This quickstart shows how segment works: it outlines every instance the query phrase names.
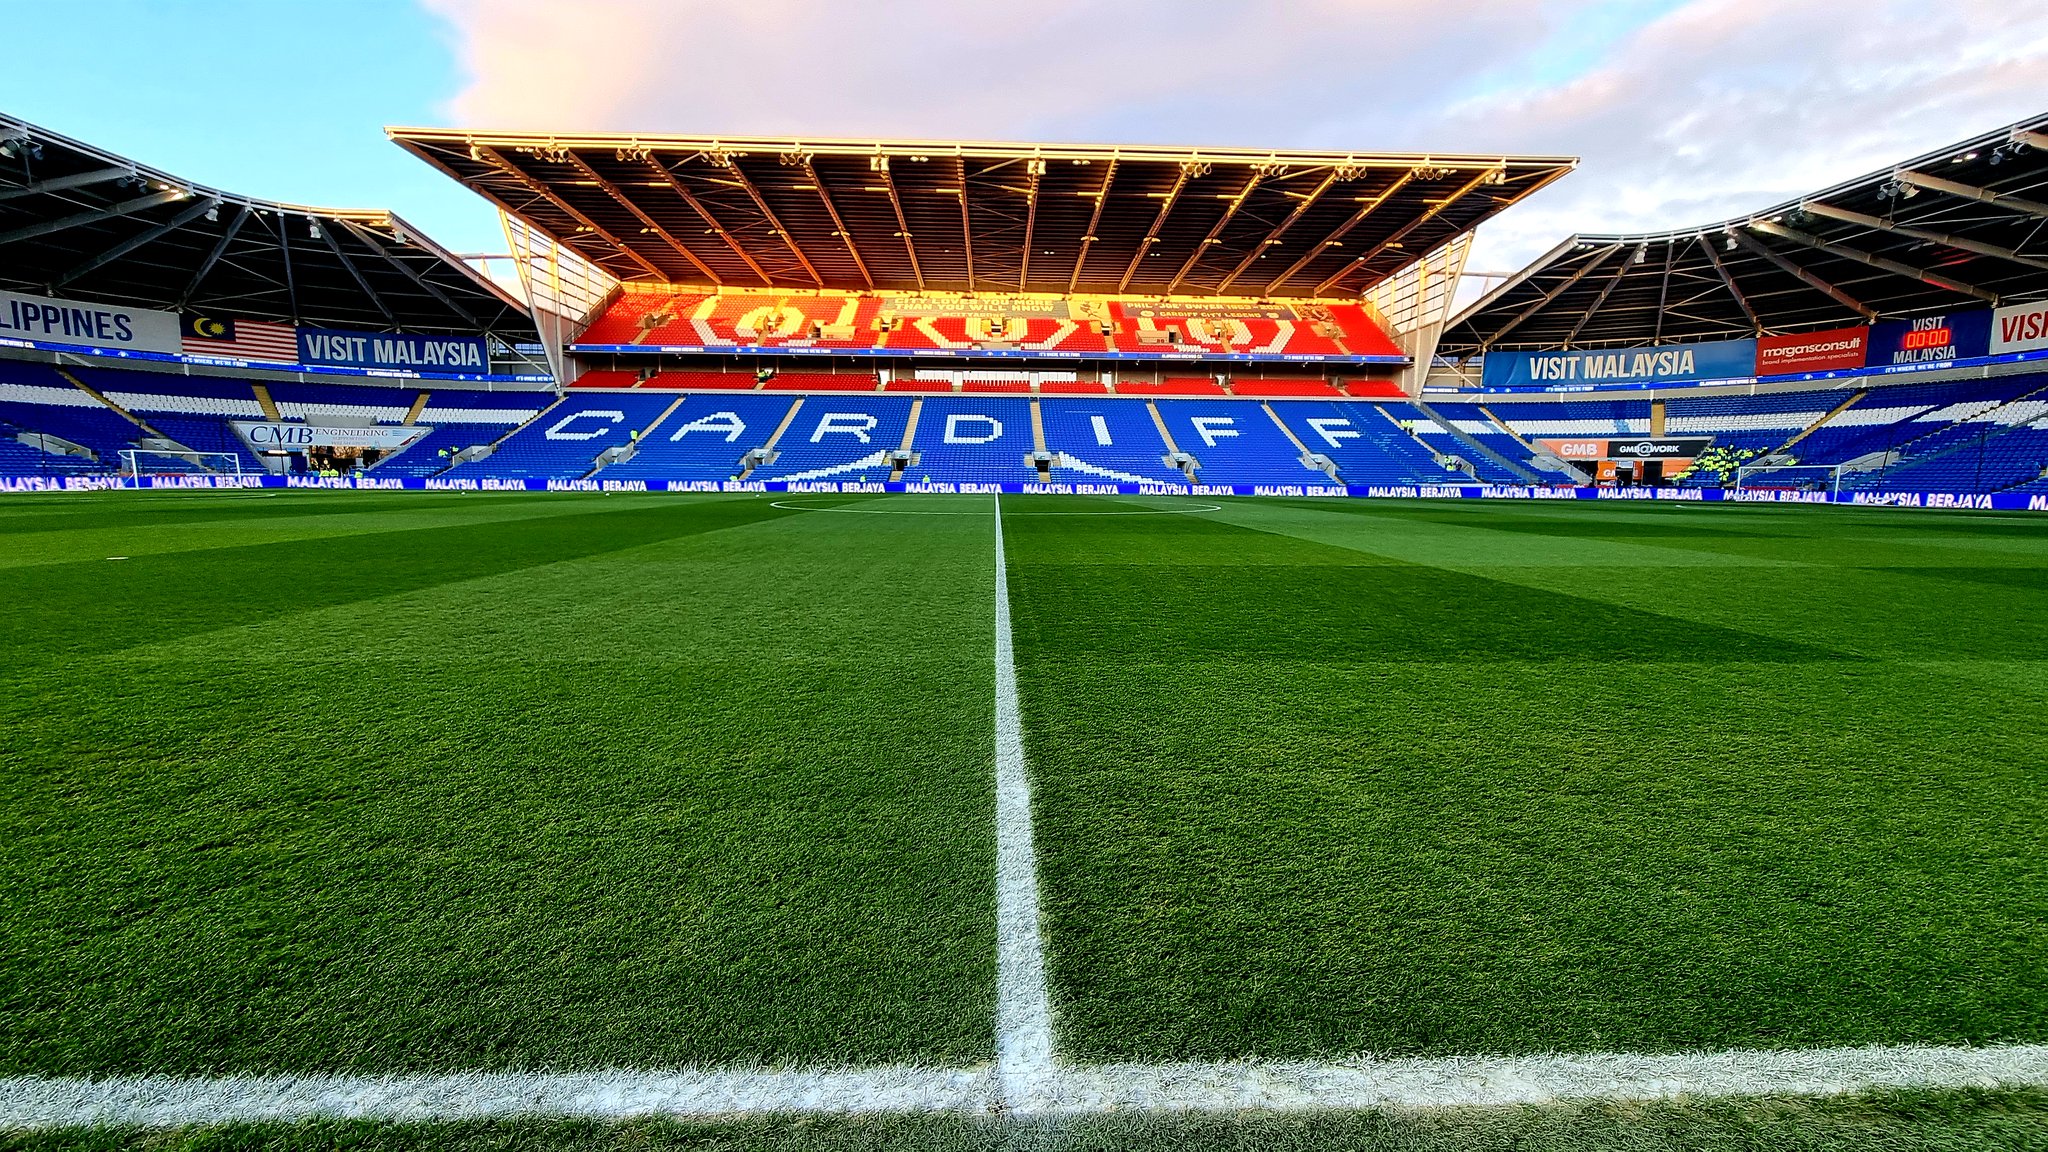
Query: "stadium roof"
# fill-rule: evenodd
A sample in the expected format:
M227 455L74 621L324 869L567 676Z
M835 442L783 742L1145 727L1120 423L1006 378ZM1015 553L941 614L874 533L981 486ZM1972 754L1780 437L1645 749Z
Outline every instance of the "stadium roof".
M339 328L499 334L508 339L532 339L533 324L513 297L398 217L383 211L337 210L265 201L208 188L0 114L0 290Z
M391 127L392 139L623 280L758 288L1294 297L1354 295L1572 169L1574 158L1395 154L1126 146L688 136L564 135Z
M1455 317L1439 345L1439 354L1460 357L1484 350L1622 346L1815 330L1870 320L2048 298L2048 116L1983 135L1753 214L1695 228L1635 235L1579 235L1566 240Z

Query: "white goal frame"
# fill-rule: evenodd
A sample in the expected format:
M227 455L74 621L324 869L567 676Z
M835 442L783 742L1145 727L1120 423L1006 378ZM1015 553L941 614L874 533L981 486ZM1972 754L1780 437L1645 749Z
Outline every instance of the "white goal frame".
M1811 475L1818 474L1827 492L1832 496L1840 493L1842 476L1846 466L1842 464L1745 464L1737 467L1734 480L1734 489L1741 490L1767 487L1776 488L1783 485L1753 482L1756 476L1789 473ZM1801 485L1799 490L1814 490Z
M227 475L242 477L252 474L244 467L241 455L229 453L180 450L124 449L119 452L120 462L119 475L125 478L160 475ZM182 461L190 466L185 468L159 467L144 471L140 467L141 458L152 458L169 463Z

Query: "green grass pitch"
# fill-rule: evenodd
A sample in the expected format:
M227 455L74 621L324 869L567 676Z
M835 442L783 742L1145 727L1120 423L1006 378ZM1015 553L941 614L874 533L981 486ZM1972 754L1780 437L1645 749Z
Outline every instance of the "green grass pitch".
M767 500L429 497L421 501L311 495L0 504L0 702L7 807L0 817L0 1072L23 1073L439 1070L790 1061L978 1061L991 1051L993 948L989 757L991 526L985 519L832 521L770 508Z
M2048 1034L2048 665L2048 522L1917 517L1850 509L1241 502L1206 517L1016 520L1010 550L1029 750L1036 775L1053 986L1067 1044L1091 1056L1134 1059L1764 1047L2031 1039Z
M17 496L0 506L0 1076L988 1062L994 1049L993 527L988 498L283 492ZM1202 505L1167 499L1004 497L1004 521L1051 990L1064 1057L1138 1061L2048 1041L2048 518L1782 506L1255 500L1188 515L1097 515ZM1557 1146L1602 1146L1573 1115L1485 1128L1268 1127L1275 1146L1452 1147L1556 1130ZM285 1130L277 1146L549 1146L584 1129L511 1126L446 1133ZM980 1146L985 1130L915 1123L818 1127L786 1146ZM1942 1132L2041 1130L2048 1107L2030 1094L1934 1104ZM1077 1146L1208 1146L1258 1134L1193 1125L1091 1128ZM1705 1147L1745 1124L1709 1109L1668 1120ZM607 1135L625 1146L696 1146L688 1127ZM745 1128L703 1138L784 1147L784 1135ZM907 513L830 515L776 503Z

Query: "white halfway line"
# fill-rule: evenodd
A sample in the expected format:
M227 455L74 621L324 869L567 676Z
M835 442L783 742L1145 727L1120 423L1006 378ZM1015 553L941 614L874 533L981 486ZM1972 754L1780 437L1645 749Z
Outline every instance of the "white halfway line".
M1054 1068L1052 1018L1041 937L1030 792L1021 731L1000 499L996 496L994 518L994 634L997 951L996 1066L1003 1108L1022 1113L1037 1111Z
M995 1068L943 1069L908 1066L805 1070L612 1070L581 1073L493 1073L188 1077L150 1076L0 1078L0 1130L46 1129L90 1124L161 1128L220 1123L349 1118L420 1122L527 1116L616 1119L646 1116L710 1117L759 1114L987 1113L1046 1116L1113 1112L1285 1111L1525 1105L1584 1099L1631 1101L1746 1095L1827 1096L1875 1088L2048 1087L2048 1045L1890 1046L1645 1054L1615 1053L1340 1061L1069 1065L1056 1060L1041 934L1028 778L1022 740L999 496L995 508L995 723L997 870L997 1011Z

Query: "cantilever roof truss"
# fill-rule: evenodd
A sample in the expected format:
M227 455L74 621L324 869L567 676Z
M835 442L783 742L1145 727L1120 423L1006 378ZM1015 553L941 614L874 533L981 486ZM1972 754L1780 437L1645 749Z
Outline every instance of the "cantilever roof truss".
M1125 146L506 133L391 127L394 141L623 280L741 288L1204 295L1353 296L1571 170L1572 157L1444 156Z
M1461 358L1492 348L1608 347L1808 331L1870 320L2048 299L2048 118L2039 116L1747 216L1668 233L1572 236L1462 312L1445 332L1438 354Z
M0 114L0 290L344 328L494 333L508 340L533 339L532 323L514 298L400 218L387 212L316 208L257 199L207 188L11 117Z

